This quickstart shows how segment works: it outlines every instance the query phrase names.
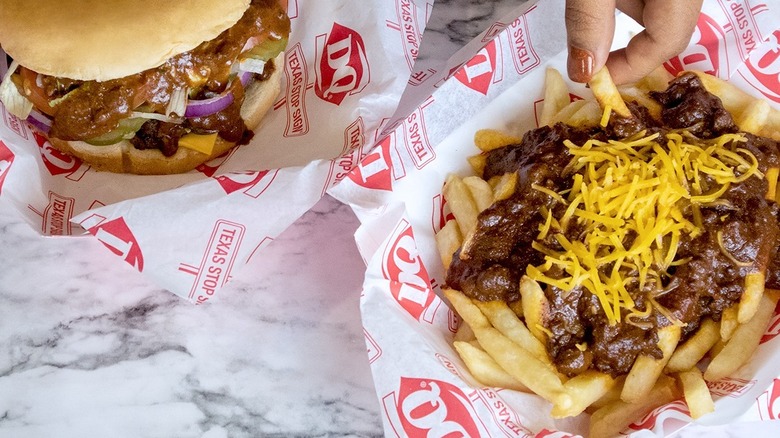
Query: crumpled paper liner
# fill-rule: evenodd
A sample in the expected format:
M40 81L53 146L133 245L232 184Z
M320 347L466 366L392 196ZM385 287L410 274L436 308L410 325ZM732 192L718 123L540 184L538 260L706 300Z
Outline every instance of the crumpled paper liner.
M565 38L562 2L531 2L518 10L519 17L473 52L464 69L444 72L446 80L433 86L434 92L406 114L369 155L330 194L351 205L362 223L355 237L367 268L361 305L367 348L387 436L443 436L454 431L464 436L574 436L587 434L589 415L554 421L549 414L551 406L536 395L482 387L473 379L450 344L459 322L453 312L438 294L444 274L433 236L450 217L440 192L447 174L471 175L466 157L478 153L472 142L476 129L494 128L518 135L535 126L542 99L545 66L553 66L565 72ZM780 66L775 55L780 47L780 1L751 5L739 1L707 0L688 50L666 64L668 70L697 69L728 78L750 93L780 108ZM716 400L716 413L699 419L700 424L714 425L743 420L774 419L780 417L779 340L780 316L775 316L754 358L733 376L708 384ZM691 423L686 404L679 400L638 419L625 433L646 436L667 436ZM572 87L573 93L587 98L589 91L580 86ZM622 26L629 20L620 15Z
M350 0L329 1L289 0L288 10L293 24L283 70L282 92L249 143L186 174L165 176L121 175L94 171L87 165L52 148L44 136L0 107L0 197L19 212L30 225L44 235L74 236L89 233L99 239L108 249L164 288L197 303L213 300L225 284L265 246L319 200L328 188L341 179L372 147L374 138L394 112L409 76L433 0L364 1ZM0 73L8 67L6 57L0 55Z

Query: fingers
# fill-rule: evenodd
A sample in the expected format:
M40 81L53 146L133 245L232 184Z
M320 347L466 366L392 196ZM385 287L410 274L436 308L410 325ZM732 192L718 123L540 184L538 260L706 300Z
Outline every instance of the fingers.
M667 60L681 52L687 45L697 22L703 0L645 0L640 23L645 25L645 30L633 37L625 49L619 50L610 54L606 64L614 81L618 84L632 82L640 79L648 74ZM626 12L631 16L637 12Z
M645 6L646 0L617 0L616 3L617 9L624 13L630 17L635 21L641 25L644 25L643 18L643 13Z
M567 0L565 16L569 49L569 55L567 63L568 76L575 82L587 82L593 74L603 66L607 60L614 32L615 18L615 0Z

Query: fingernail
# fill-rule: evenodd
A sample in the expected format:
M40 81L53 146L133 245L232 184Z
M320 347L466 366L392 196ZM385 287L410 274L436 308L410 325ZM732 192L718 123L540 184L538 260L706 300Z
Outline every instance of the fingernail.
M582 49L576 47L570 46L567 66L568 74L571 80L581 83L587 82L591 79L593 72L594 58L592 52Z

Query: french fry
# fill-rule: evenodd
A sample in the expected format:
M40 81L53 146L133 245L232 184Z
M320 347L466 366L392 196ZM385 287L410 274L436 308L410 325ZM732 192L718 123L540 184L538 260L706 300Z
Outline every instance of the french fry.
M554 68L548 67L545 74L545 83L544 102L539 122L540 126L549 125L557 113L570 103L569 90L561 74Z
M610 375L593 370L588 370L570 379L564 384L564 388L571 398L572 402L568 408L563 408L557 405L553 405L552 414L553 418L562 418L579 415L589 406L609 392L616 382Z
M771 110L771 108L766 101L756 99L746 106L739 116L735 121L740 129L740 130L754 134L759 135L767 121Z
M458 341L454 341L453 345L471 373L480 383L487 386L503 388L526 392L530 391L526 386L510 375L496 363L494 359L483 350L468 342Z
M466 236L475 228L479 211L470 191L461 178L455 175L448 175L443 191L445 198L459 226L462 235Z
M522 301L523 300L518 300L508 304L510 308L515 314L516 314L518 318L523 318Z
M541 361L549 365L555 371L545 345L536 338L526 326L509 307L508 305L501 301L495 301L485 302L473 301L477 306L488 319L493 327L500 331L506 337L527 350Z
M613 112L622 117L631 117L631 113L623 100L606 67L601 67L603 68L596 72L588 83L592 91L602 110L609 108Z
M475 174L479 175L483 174L486 164L487 156L480 154L469 156L467 159L468 162Z
M772 108L767 118L766 123L761 131L761 135L780 141L780 110Z
M649 356L640 355L635 361L627 377L621 393L621 398L624 402L631 403L637 402L648 395L669 360L679 341L681 334L681 330L679 326L673 325L669 325L658 329L658 346L664 355L660 360Z
M751 320L739 326L720 352L710 362L704 374L704 379L708 381L717 381L732 374L748 361L757 348L762 337L773 315L778 299L777 291L768 291L762 295L757 311Z
M481 212L490 206L493 202L493 191L489 184L481 178L474 176L471 176L463 178L463 182L468 188L476 204L478 211Z
M732 84L706 73L697 71L696 74L703 84L706 89L711 93L719 97L725 109L736 119L740 118L745 108L749 107L755 99Z
M674 77L662 66L660 66L636 83L638 87L646 92L653 91L663 91L667 88L669 83Z
M437 248L441 258L443 266L446 268L450 266L453 255L460 246L462 242L462 238L460 230L456 221L450 219L435 236Z
M627 102L633 101L638 103L647 108L651 115L656 119L660 119L662 107L659 103L650 97L645 91L634 85L629 85L627 86L619 86L618 89L621 96L624 101Z
M696 332L675 350L666 366L665 371L669 373L679 372L691 369L699 362L720 338L719 324L708 318L703 320Z
M725 341L729 340L738 326L738 311L740 305L736 304L726 309L725 308L721 315L720 331L721 339Z
M565 121L566 123L576 127L583 127L594 126L598 124L602 116L602 111L597 102L593 101L584 101L585 103Z
M558 375L532 354L512 341L490 325L488 320L471 300L460 292L455 290L444 288L443 292L458 313L473 329L477 339L483 348L507 373L521 382L532 391L554 404L566 409L571 403L571 398L565 391Z
M485 152L512 144L520 143L522 139L517 137L512 136L500 131L492 129L481 129L476 132L474 138L474 143L481 151Z
M547 335L543 329L549 314L549 303L540 285L534 280L526 276L522 276L520 283L520 290L524 317L528 328L533 335L542 343L546 342Z
M476 338L473 331L469 325L464 321L462 321L455 334L453 338L453 342L469 342L475 340Z
M625 375L621 375L616 378L613 386L604 394L598 399L593 402L586 411L587 412L592 414L596 410L612 402L616 401L620 401L620 394L625 381Z
M706 383L702 376L701 372L698 368L694 367L689 370L678 373L678 377L680 381L683 391L685 400L692 418L697 419L706 414L714 411L714 403Z
M739 324L745 324L753 317L758 309L760 299L764 292L765 276L764 272L755 272L746 274L744 286L744 290L738 306L738 319Z
M635 421L659 406L672 402L679 396L675 380L667 376L661 376L646 397L641 398L635 403L629 403L619 400L609 403L597 410L591 415L589 438L611 438L617 435Z
M509 198L514 193L516 189L517 181L518 176L516 172L509 172L511 173L506 173L499 178L493 190L494 201L497 201Z
M476 330L480 328L492 328L489 321L476 305L473 304L472 300L459 291L448 288L443 288L442 290L445 296L450 302L454 309L467 325L471 327L472 331L476 334Z
M767 200L773 201L777 200L778 177L780 179L780 168L776 167L771 167L766 171L765 176L767 180L768 185L767 192L765 196Z
M714 357L718 355L723 349L728 341L721 338L715 343L708 353L709 357Z
M549 125L553 125L557 123L561 123L568 122L574 114L578 112L588 101L584 100L576 100L571 102L559 111L550 121Z

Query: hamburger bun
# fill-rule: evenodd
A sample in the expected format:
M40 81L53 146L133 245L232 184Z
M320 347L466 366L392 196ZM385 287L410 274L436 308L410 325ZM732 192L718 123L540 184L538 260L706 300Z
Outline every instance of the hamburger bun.
M176 1L154 0L32 0L26 1L0 0L0 38L4 51L27 68L42 74L79 80L91 80L104 81L123 77L158 66L171 57L191 50L203 42L215 38L222 32L237 23L249 6L250 0L188 0Z
M236 144L217 137L212 153L207 155L181 146L174 155L163 159L162 153L155 149L143 150L135 148L127 139L113 145L97 146L81 141L66 141L50 137L50 142L54 148L77 157L97 170L119 173L128 173L144 175L170 174L186 172L223 154L233 148ZM280 53L273 61L275 68L271 76L262 82L254 82L245 90L245 99L241 109L241 115L250 131L255 129L272 105L281 88L282 67L284 60L284 53Z
M280 91L286 41L289 33L289 19L276 0L186 0L175 2L160 0L31 0L27 2L0 0L0 45L21 66L16 82L23 101L28 99L50 118L49 141L56 149L77 157L97 170L141 174L166 174L187 172L245 142L269 110ZM127 107L133 112L150 114L131 117L156 118L167 125L180 125L184 133L202 134L219 133L210 153L199 152L179 143L180 134L169 135L156 130L108 145L94 145L92 140L117 128L116 121L129 118ZM240 62L249 57L248 70L258 73L241 80L244 87L240 111L225 112L213 121L201 121L222 110L185 118L182 106L171 107L176 102L189 105L173 98L176 91L187 91L190 99L205 100L229 86ZM274 66L271 72L262 73L263 60ZM244 126L242 140L236 140L236 126ZM87 93L76 94L82 86ZM28 116L18 109L19 114L23 118Z

